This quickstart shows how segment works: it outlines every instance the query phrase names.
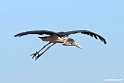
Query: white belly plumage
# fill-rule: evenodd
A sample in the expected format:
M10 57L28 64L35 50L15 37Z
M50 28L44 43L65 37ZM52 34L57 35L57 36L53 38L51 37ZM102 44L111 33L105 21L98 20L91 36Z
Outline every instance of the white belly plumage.
M42 38L43 41L45 41L53 43L62 43L68 39L67 37L60 37L56 35L51 35L53 36L50 36Z

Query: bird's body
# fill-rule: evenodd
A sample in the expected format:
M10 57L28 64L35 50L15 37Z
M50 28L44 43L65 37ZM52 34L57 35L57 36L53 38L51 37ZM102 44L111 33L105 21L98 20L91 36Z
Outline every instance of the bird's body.
M38 37L40 38L44 41L50 42L53 43L63 43L65 39L65 37L60 37L54 34L46 37Z
M45 37L38 37L40 38L44 41L54 43L63 43L63 45L68 46L75 46L79 48L81 48L81 46L76 43L73 39L69 38L67 37L69 36L60 37L54 34L53 35Z
M71 34L80 33L90 35L90 36L95 38L98 39L99 38L102 42L103 40L104 44L106 44L106 40L101 36L97 34L87 30L79 30L64 32L56 32L45 30L36 30L32 31L28 31L16 34L15 37L17 37L18 35L18 37L30 34L37 34L41 35L46 34L50 36L40 37L39 38L43 41L50 42L42 48L42 49L37 52L33 54L32 54L34 58L35 56L36 60L45 52L51 47L57 43L61 43L66 46L75 46L79 48L80 48L82 47L73 40L75 39L69 38L67 37ZM52 45L51 45L44 51L40 54L39 53L40 51L44 49L47 45L51 44L52 43Z

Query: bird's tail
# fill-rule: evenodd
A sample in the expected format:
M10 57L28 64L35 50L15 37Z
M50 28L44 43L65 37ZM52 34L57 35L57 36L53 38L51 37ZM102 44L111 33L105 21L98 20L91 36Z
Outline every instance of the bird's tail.
M40 37L39 38L43 40L41 41L48 41L48 37Z
M44 38L48 38L46 37L38 37L43 40Z

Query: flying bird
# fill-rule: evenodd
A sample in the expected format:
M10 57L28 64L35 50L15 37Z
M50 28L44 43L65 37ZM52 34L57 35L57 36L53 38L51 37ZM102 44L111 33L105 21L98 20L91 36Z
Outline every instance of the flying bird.
M31 30L33 31L28 31L19 33L13 36L16 37L20 37L25 35L32 34L44 35L45 34L49 36L39 37L39 38L43 40L41 41L44 41L49 42L47 44L43 46L40 50L35 52L36 53L31 54L32 58L36 57L35 58L36 61L43 53L44 53L51 47L57 43L61 43L65 46L75 46L81 49L82 47L77 43L76 43L74 39L68 37L69 35L77 33L82 33L83 34L90 35L90 36L95 38L96 39L100 39L105 45L107 43L105 39L101 36L93 32L86 30L77 30L65 32L57 32L46 30ZM40 51L44 50L42 49L45 49L41 54Z

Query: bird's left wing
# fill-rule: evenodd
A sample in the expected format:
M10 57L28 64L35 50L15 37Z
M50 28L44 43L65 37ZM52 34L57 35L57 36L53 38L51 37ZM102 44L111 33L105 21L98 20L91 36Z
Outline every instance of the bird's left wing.
M87 34L85 35L90 35L90 36L95 38L98 39L99 38L102 42L103 40L104 44L106 44L106 40L101 36L93 32L86 30L76 30L72 31L64 32L64 34L68 36L68 35L78 33Z
M31 31L27 31L19 33L13 36L16 37L18 36L19 37L30 34L34 34L43 35L44 34L51 35L55 34L59 36L59 34L55 32L46 30L35 30Z

